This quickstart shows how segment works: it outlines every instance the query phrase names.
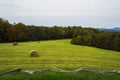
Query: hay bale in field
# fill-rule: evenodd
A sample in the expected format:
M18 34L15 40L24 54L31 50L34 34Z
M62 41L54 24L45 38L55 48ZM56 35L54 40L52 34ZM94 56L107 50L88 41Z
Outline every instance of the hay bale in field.
M17 46L19 44L17 42L13 42L13 46Z
M30 50L30 57L38 57L39 56L37 51L36 50L32 50L31 52Z

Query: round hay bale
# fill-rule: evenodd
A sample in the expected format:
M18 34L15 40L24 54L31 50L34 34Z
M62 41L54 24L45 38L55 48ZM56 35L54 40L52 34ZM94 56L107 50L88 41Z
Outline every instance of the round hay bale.
M38 57L39 56L37 51L36 50L32 50L31 52L30 50L30 57Z
M17 46L19 44L17 42L13 42L13 46Z

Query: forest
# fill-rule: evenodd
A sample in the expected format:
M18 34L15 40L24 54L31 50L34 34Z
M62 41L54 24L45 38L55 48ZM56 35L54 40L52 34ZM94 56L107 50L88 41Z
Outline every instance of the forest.
M61 39L71 39L71 44L87 46L91 46L105 49L111 50L120 51L120 33L118 32L114 32L100 31L100 30L89 27L88 28L84 28L80 26L55 26L51 27L43 26L27 25L23 24L25 23L20 23L22 22L15 24L17 23L12 24L8 22L10 21L3 19L5 18L0 18L0 43L11 42L17 42L34 41L46 40Z

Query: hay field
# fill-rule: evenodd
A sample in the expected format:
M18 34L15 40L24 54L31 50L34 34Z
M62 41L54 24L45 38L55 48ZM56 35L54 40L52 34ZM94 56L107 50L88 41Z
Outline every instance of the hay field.
M29 69L43 68L52 67L56 67L66 69L73 69L81 67L85 67L93 69L110 70L115 70L113 69L120 70L120 52L113 51L96 48L92 47L84 46L79 46L70 44L70 39L65 39L63 40L53 40L43 41L37 42L39 41L31 42L20 42L19 41L18 46L13 46L12 43L0 43L0 71L4 71L16 68ZM38 51L39 57L30 57L30 53L28 53L32 50L34 50Z

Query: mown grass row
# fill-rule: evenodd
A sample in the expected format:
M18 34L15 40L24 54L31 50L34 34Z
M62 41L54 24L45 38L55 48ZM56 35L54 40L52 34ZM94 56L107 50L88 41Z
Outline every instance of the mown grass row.
M120 70L120 52L113 51L96 48L92 47L85 46L81 46L71 45L69 39L67 40L54 40L35 42L21 42L17 45L19 46L13 46L12 43L0 43L0 72L16 68L28 69L45 68L52 67L56 67L64 69L74 69L82 67L86 67L92 69L109 70ZM36 58L31 58L29 52L32 50L37 50L40 56Z

